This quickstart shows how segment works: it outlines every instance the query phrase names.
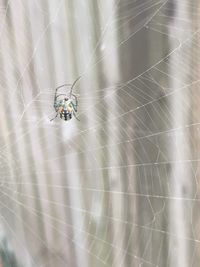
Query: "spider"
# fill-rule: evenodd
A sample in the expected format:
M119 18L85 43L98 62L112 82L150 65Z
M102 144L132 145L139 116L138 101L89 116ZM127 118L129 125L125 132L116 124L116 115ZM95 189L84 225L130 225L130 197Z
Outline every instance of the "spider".
M78 104L78 100L77 95L73 93L73 89L75 85L77 82L81 77L79 77L73 82L72 86L71 84L64 84L60 86L55 89L54 106L54 108L56 112L56 116L49 121L52 121L59 115L61 119L65 120L66 121L72 119L73 115L77 120L79 120L76 115ZM63 87L65 87L66 86L71 86L69 93L70 94L57 94L58 90ZM60 96L64 96L64 98L60 99L59 98Z

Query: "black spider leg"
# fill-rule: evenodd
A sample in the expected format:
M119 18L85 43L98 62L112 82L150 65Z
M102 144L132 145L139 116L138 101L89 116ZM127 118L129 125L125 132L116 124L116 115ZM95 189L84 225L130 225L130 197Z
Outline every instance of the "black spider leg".
M62 95L67 96L66 94L60 94L56 96L54 101L56 101L58 97Z
M77 112L78 102L77 96L74 94L71 95L74 96L75 100L76 103L74 104L73 102L72 104L75 111L76 112Z
M71 86L71 84L64 84L62 85L57 87L55 90L54 103L56 101L58 96L63 95L65 94L61 94L57 95L57 91L61 88L67 86Z
M73 110L73 116L79 121L81 120L77 117L75 112Z
M73 116L78 120L76 121L80 121L78 117L77 117L75 112L73 112Z
M56 101L57 97L61 95L65 95L66 94L61 94L57 95L57 91L61 88L67 86L71 86L70 92L70 97L71 99L72 92L74 87L77 82L81 77L80 75L74 82L72 85L70 84L65 84L58 86L55 90L55 94L54 101Z
M71 99L72 92L75 85L78 81L79 79L80 81L81 76L79 76L74 82L71 87L69 96L70 96Z
M56 95L58 90L63 87L68 86L73 86L70 84L65 84L58 86L55 90L55 97Z
M52 120L56 119L56 117L57 117L59 113L57 112L55 117L50 120L50 121L54 121Z

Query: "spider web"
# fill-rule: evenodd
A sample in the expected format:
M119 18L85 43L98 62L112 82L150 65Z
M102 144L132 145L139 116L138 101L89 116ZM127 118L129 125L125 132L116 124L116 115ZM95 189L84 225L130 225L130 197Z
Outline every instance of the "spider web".
M152 266L199 266L199 172L199 71L198 66L199 44L199 7L197 1L170 0L132 1L120 0L98 1L66 1L62 0L42 1L2 1L0 6L1 18L0 28L1 48L0 60L1 64L1 107L0 170L1 178L0 211L1 225L0 254L3 266L93 267L107 266L111 267ZM79 94L78 121L74 118L67 123L58 118L50 122L55 113L53 106L55 87L65 83L72 83L78 76L82 76L74 88L74 93ZM59 93L65 93L64 87Z

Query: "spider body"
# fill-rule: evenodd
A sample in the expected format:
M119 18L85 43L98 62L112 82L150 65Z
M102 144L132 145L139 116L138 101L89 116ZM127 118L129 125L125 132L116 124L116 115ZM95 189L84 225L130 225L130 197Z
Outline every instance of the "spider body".
M72 119L73 115L74 117L76 112L77 112L77 108L78 104L77 98L73 98L69 99L70 98L63 98L65 99L57 100L54 103L54 107L56 112L60 117L62 119L66 121Z
M56 116L50 121L54 120L59 114L60 119L62 119L66 121L70 120L74 117L73 116L78 120L77 116L76 116L78 105L78 99L76 94L72 93L73 88L78 80L81 78L79 76L79 78L75 80L75 81L72 85L66 84L60 86L56 88L55 92L54 103L54 108L56 112ZM58 94L58 90L65 86L71 86L70 92L67 94Z

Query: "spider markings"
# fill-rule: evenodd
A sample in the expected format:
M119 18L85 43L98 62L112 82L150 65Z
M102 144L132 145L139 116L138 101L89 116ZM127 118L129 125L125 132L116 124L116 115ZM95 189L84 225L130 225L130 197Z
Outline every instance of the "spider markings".
M77 95L73 93L73 89L75 85L81 77L81 76L77 78L72 85L70 84L64 84L60 86L55 89L54 106L56 112L56 116L52 119L49 121L53 121L59 114L60 116L60 118L66 121L72 119L73 115L77 120L79 120L76 115L77 111L78 104L78 100ZM62 94L57 94L59 89L66 86L72 86L68 95L66 94L60 93ZM63 96L65 97L61 99L57 99L61 96Z

